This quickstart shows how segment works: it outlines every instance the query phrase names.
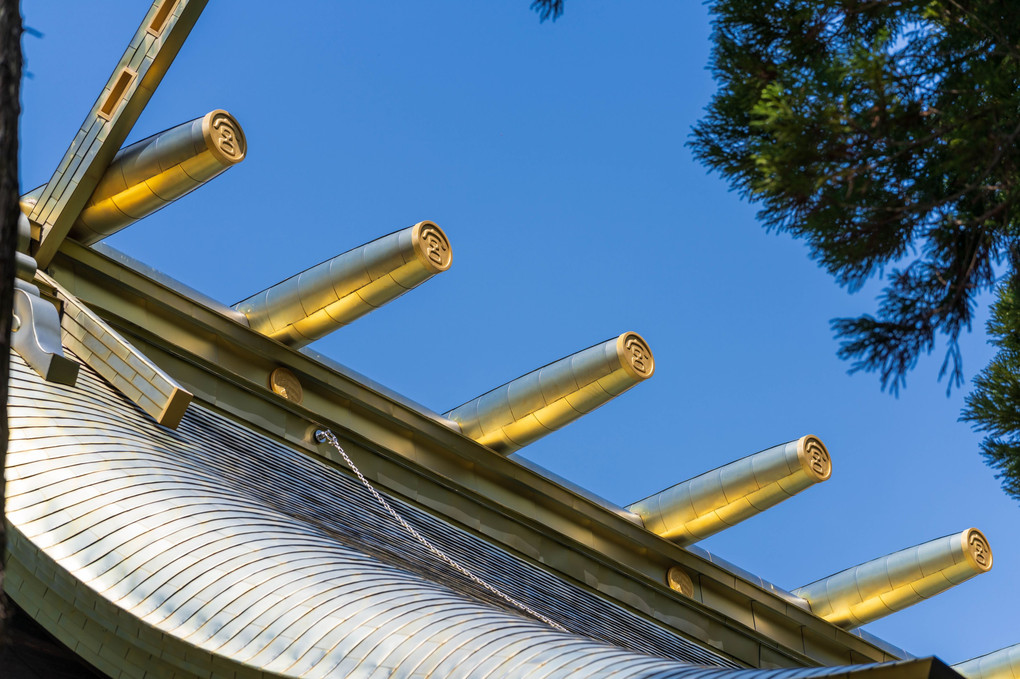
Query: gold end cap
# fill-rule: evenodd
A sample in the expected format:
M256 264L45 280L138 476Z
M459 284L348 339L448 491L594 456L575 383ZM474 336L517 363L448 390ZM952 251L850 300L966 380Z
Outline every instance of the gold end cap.
M667 570L666 577L666 582L670 589L690 598L694 596L694 586L691 578L680 566L672 566Z
M817 482L827 481L830 477L832 470L831 457L826 447L820 439L810 434L799 438L797 453L802 469L813 479Z
M452 252L449 240L444 231L433 222L425 220L416 224L412 228L412 238L414 251L419 260L434 274L440 273L447 270L452 262Z
M992 569L993 561L992 553L989 542L982 532L975 528L969 528L961 533L961 537L963 541L964 552L971 564L980 572L986 572Z
M617 338L616 347L618 357L621 365L627 373L639 380L649 379L653 374L655 366L653 355L646 341L638 334L634 332L627 332L622 334Z
M189 391L175 386L172 393L168 398L165 403L162 410L156 418L158 423L171 429L176 429L185 415L188 407L192 401L193 396Z
M286 368L278 367L272 371L269 377L269 383L270 387L273 392L294 403L300 404L303 399L303 389L300 382L294 373Z
M247 150L246 138L241 127L235 118L225 110L217 109L206 114L202 120L202 133L207 147L219 161L225 165L233 165L239 163L245 158Z

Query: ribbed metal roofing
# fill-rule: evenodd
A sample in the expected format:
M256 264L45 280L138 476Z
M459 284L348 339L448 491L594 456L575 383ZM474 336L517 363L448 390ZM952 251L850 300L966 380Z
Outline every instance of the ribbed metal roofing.
M14 355L12 361L11 444L8 462L8 518L16 529L72 577L87 584L90 594L132 614L142 623L204 651L287 676L327 677L387 668L399 676L452 676L454 667L466 676L543 676L584 669L578 676L603 676L605 671L666 669L678 662L734 668L735 664L687 640L675 636L602 599L433 516L391 498L414 527L473 572L577 634L565 634L526 617L437 560L394 523L354 479L206 409L193 406L176 432L158 426L84 366L74 389L43 382Z
M7 464L7 518L10 523L7 592L34 617L81 656L112 676L300 677L672 677L716 679L769 679L857 675L929 676L927 660L849 667L748 670L689 640L680 638L597 596L440 519L393 498L389 500L429 540L484 579L571 631L565 633L504 606L499 599L441 563L397 527L356 480L194 403L176 432L159 426L83 365L75 388L44 382L14 353L9 408L11 435Z

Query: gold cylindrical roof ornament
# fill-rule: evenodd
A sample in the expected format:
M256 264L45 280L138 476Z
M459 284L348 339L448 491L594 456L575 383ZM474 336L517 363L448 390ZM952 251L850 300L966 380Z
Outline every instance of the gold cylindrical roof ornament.
M291 346L300 347L322 337L402 295L435 275L448 269L452 261L452 252L446 234L433 222L424 221L387 235L314 266L234 305L235 309L246 316L251 327L261 333Z
M714 534L761 512L815 484L828 479L831 474L831 459L825 445L813 435L804 437L748 456L673 486L631 505L626 508L642 517L646 528L659 535L683 545L688 545Z
M638 333L628 332L538 369L447 412L444 416L457 422L464 434L502 454L510 454L602 405L653 374L655 361L645 340Z
M978 529L970 529L911 547L848 569L794 590L793 594L807 600L815 614L840 627L851 629L868 623L930 597L991 569L992 555L988 541Z
M1020 644L1016 644L952 666L953 669L968 679L1020 679Z
M159 133L121 149L115 156L69 232L72 237L87 245L105 238L187 194L243 160L246 154L246 140L240 125L227 111L215 110L202 117ZM23 205L33 203L34 191L21 198Z

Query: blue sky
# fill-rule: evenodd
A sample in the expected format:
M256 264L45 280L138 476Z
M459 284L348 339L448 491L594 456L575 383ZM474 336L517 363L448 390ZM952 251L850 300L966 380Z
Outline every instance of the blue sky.
M541 24L525 0L400 2L244 2L211 2L128 141L132 141L222 107L237 116L249 141L248 159L198 191L106 241L225 304L233 303L328 257L425 218L445 229L454 251L451 269L388 306L316 343L313 348L440 412L537 367L630 329L642 333L656 355L656 375L607 406L523 450L524 456L621 505L760 449L810 433L825 441L834 459L832 480L702 543L704 547L789 590L878 555L974 526L987 533L996 559L992 572L865 628L913 653L956 662L1020 641L1020 547L1017 504L1006 497L978 454L979 437L957 420L965 389L948 397L935 378L942 355L922 360L898 400L882 392L874 375L846 375L828 319L873 311L877 283L851 297L815 266L802 243L763 231L750 207L695 162L684 144L714 89L708 64L710 24L707 9L696 2L572 0L560 21ZM26 191L48 180L149 5L142 0L95 3L23 0L25 24L44 35L25 38L21 177ZM969 378L989 360L983 309L962 348Z

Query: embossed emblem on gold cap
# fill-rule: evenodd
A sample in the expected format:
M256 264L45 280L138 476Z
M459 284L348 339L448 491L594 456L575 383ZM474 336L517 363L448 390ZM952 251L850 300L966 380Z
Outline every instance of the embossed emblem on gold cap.
M972 528L964 532L963 536L964 542L964 550L970 560L983 572L990 570L993 562L992 552L988 541L981 531L975 528Z
M413 227L412 236L415 253L424 264L431 270L436 273L447 270L452 262L452 252L449 241L443 230L431 221L421 221Z
M638 334L634 332L627 332L618 337L616 347L618 356L622 366L631 375L642 380L651 377L654 372L654 359L651 351L646 341Z
M239 123L227 111L217 109L203 116L202 125L202 130L207 146L218 159L225 164L232 165L240 162L244 159L247 149L246 139Z
M824 444L817 437L808 435L801 438L798 443L798 457L804 470L819 481L826 481L831 475L832 467L830 454Z
M688 597L693 597L694 593L694 589L693 582L689 575L681 568L677 566L673 566L668 569L666 576L666 582L671 589Z
M292 402L300 404L303 399L303 389L297 377L288 369L281 367L272 371L269 378L270 388L277 394Z

